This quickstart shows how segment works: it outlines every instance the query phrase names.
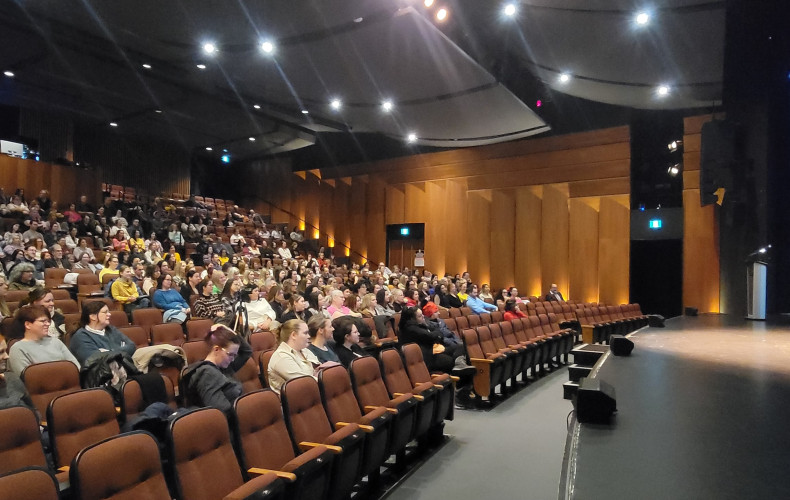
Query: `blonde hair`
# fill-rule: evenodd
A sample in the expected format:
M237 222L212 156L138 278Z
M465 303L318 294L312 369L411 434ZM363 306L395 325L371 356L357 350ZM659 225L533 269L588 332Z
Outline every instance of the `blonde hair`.
M298 331L300 324L304 324L304 321L297 319L293 319L287 321L280 326L279 331L279 343L286 343L290 337L291 333Z

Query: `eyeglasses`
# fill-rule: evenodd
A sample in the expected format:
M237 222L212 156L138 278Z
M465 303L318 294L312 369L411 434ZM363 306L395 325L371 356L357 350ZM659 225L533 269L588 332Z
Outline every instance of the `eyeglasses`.
M221 349L232 359L235 359L238 355L238 353L236 352L234 353L230 352L224 348Z
M39 322L43 324L49 324L51 323L51 319L47 318L38 318L40 319L36 319L35 322Z

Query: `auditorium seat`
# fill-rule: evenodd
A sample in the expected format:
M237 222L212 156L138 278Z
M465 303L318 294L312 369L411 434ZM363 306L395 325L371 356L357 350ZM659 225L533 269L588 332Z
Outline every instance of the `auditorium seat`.
M145 432L138 431L107 438L84 448L76 456L70 471L70 482L75 500L123 500L135 498L157 500L170 500L171 498L163 471L158 445L153 436Z
M446 420L453 420L454 416L455 388L455 384L458 380L458 378L445 373L430 373L424 361L421 350L418 344L411 343L402 346L401 349L407 374L413 386L429 382L433 383L440 393L438 397L437 408L437 415Z
M346 499L361 476L365 434L356 423L351 423L336 430L332 428L323 406L317 382L310 376L303 376L286 381L281 390L281 401L287 428L295 448L302 450L308 450L319 445L327 445L335 454L333 462L332 481L329 490L329 498L333 500Z
M275 334L269 331L262 332L257 332L250 335L249 343L253 352L269 350L275 348L277 344Z
M364 414L360 411L359 403L354 395L349 372L342 366L335 366L320 371L318 378L319 389L324 408L331 424L338 429L350 423L357 423L365 433L365 444L361 475L368 476L370 483L377 483L379 476L380 468L390 454L389 447L389 439L392 416L383 406L368 411Z
M528 339L524 335L523 339L519 339L515 330L513 321L503 321L498 324L502 333L502 337L506 344L513 349L524 349L523 359L521 369L522 377L522 381L526 381L528 376L528 370L534 367L536 357L539 347L537 343ZM521 332L523 332L523 327L521 327L521 321L517 320Z
M183 330L182 326L177 323L164 323L160 324L151 325L151 345L166 344L177 346L182 346L185 342Z
M191 319L187 321L186 325L187 337L186 341L199 340L204 340L214 322L210 319L200 318L198 319Z
M145 401L141 387L137 380L133 379L129 379L123 383L120 393L120 420L124 422L138 415L145 410L146 407L155 401ZM171 406L175 411L177 408L174 385L172 381L169 377L159 374L162 380L164 385L166 396L166 401L161 401Z
M384 406L393 416L390 434L390 452L396 455L399 464L404 460L406 445L412 440L415 429L415 421L417 406L417 400L410 393L391 399L388 393L380 371L378 361L372 357L362 357L352 360L350 366L350 373L353 390L362 412L368 412Z
M151 327L154 325L163 323L163 312L159 309L151 307L152 308L139 308L132 311L132 324L143 328L149 338L151 337Z
M466 316L466 318L468 321L469 327L475 329L483 324L482 323L480 316L475 314L471 314Z
M52 400L47 410L48 427L53 459L56 467L60 468L70 465L72 460L81 449L111 436L117 435L120 431L112 396L102 388L93 388L79 391L59 396Z
M435 432L442 432L443 419L444 415L439 415L437 410L438 389L430 382L422 383L413 386L406 371L399 351L395 349L384 349L379 354L379 361L385 385L391 398L411 393L418 401L414 436L421 440L428 438Z
M487 355L480 344L477 331L468 328L461 331L463 341L472 366L478 370L473 379L473 385L475 393L484 398L489 398L494 393L496 386L503 382L505 363L506 358L503 354L496 352Z
M263 388L259 375L260 375L258 363L251 357L246 362L239 370L234 373L234 378L242 383L242 394L244 394L258 390Z
M211 348L209 344L203 340L187 341L181 346L185 353L187 358L187 365L192 364L196 362L201 361L209 354Z
M455 318L456 326L456 332L461 332L466 329L470 328L470 324L468 318L464 316L459 316Z
M515 377L517 373L518 352L504 346L504 341L501 342L503 347L499 347L494 341L491 331L490 326L479 326L476 329L479 344L483 351L486 355L499 353L504 356L504 362L502 379L500 387L502 394L506 393L508 389L508 381L512 382L510 388L515 386Z
M257 351L258 356L258 362L260 371L262 378L262 384L266 387L270 387L269 381L268 366L271 358L274 353L275 349L268 349L264 351Z
M33 411L26 407L16 406L0 410L0 458L0 474L5 474L26 467L35 466L47 469L48 465L42 442L38 419ZM68 472L59 472L57 481L64 482L68 481Z
M150 339L144 328L140 326L134 325L130 325L123 327L119 327L119 330L131 340L134 342L137 348L150 346Z
M63 314L70 313L79 313L80 309L76 301L69 299L65 300L55 300L54 303L56 309L60 310Z
M18 500L23 497L26 500L59 500L59 488L57 482L49 472L42 467L27 467L0 476L0 500Z
M458 308L454 308L454 307L449 309L449 313L451 318L456 318L463 315L460 309Z
M456 333L457 336L457 326L456 319L452 318L446 318L448 319L444 319L446 325L447 325L448 329Z
M525 364L527 361L527 348L519 345L509 345L504 338L501 327L499 323L492 323L487 326L494 344L499 351L504 353L509 357L513 357L512 385L517 382L516 377L525 371ZM526 383L526 377L524 376L521 381Z
M63 280L66 274L70 273L69 269L61 268L45 268L44 273L45 288L54 289L59 285L63 284Z
M176 417L170 424L170 455L169 459L173 469L173 485L177 498L185 500L255 499L282 499L284 486L275 473L264 473L245 483L239 463L231 443L228 422L224 414L216 408L200 408Z
M263 470L272 472L282 479L285 484L285 498L292 500L308 500L325 498L331 479L333 453L325 446L316 446L296 456L284 421L279 397L272 390L259 390L241 396L234 403L233 433L240 464L247 477L257 470L256 476Z
M62 360L29 365L24 370L21 377L35 407L42 418L46 418L48 408L51 401L59 396L80 390L79 369L70 361Z

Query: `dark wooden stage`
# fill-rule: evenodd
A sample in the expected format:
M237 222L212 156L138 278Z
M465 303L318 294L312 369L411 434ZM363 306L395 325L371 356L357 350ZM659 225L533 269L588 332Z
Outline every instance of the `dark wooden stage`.
M703 315L698 317L681 317L668 320L665 328L646 328L631 335L636 347L630 357L607 356L594 375L615 387L618 411L609 426L571 423L559 493L561 499L790 499L790 321L779 319L766 322L752 322L723 315Z

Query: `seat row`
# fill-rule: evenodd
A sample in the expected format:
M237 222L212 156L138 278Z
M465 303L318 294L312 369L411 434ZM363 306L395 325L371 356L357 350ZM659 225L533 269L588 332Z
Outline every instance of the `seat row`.
M401 352L392 348L382 352L379 358L365 357L353 361L349 371L339 365L322 371L317 381L310 376L289 380L282 388L281 398L268 389L248 392L236 400L230 423L220 411L209 407L182 413L170 422L165 452L161 461L156 441L148 433L121 434L111 395L102 389L87 389L60 395L49 403L46 413L53 458L61 485L69 478L76 498L183 498L196 499L253 498L344 499L367 476L370 487L376 485L381 468L395 454L395 466L402 463L408 444L415 439L424 446L442 435L443 420L452 417L454 380L446 375L429 375L418 346L408 344ZM0 411L0 474L30 466L47 468L36 416L28 408L16 407Z

